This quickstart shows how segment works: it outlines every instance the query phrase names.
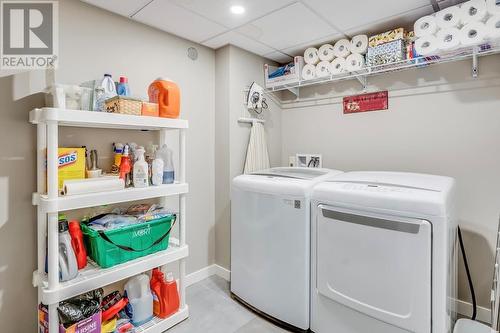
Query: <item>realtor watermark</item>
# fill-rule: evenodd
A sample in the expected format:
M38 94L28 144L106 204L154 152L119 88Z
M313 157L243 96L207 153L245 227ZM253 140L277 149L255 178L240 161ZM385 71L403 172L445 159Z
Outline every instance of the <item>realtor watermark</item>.
M1 36L0 47L0 69L37 69L56 68L58 60L58 1L17 1L0 1Z

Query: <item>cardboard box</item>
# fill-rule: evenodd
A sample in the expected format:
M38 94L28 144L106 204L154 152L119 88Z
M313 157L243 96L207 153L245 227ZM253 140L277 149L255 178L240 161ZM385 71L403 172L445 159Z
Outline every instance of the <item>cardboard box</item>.
M141 112L142 116L150 116L159 117L159 107L157 103L145 102L144 100L142 103L142 107Z
M101 311L67 328L60 324L59 333L101 333ZM39 313L40 333L49 333L49 319L47 307L44 305L40 304L39 309Z
M394 41L400 39L405 39L406 37L406 33L404 29L402 28L398 28L372 36L369 39L369 47L375 47L382 44Z
M58 148L58 187L60 191L63 187L63 181L71 179L85 179L86 161L85 152L85 148Z

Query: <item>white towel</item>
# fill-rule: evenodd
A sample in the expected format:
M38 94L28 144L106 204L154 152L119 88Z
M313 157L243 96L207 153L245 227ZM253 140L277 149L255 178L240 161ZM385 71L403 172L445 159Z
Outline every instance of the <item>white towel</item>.
M263 124L259 122L254 122L251 129L250 138L246 158L244 169L244 174L252 173L253 172L270 168L269 156L267 146L265 132Z

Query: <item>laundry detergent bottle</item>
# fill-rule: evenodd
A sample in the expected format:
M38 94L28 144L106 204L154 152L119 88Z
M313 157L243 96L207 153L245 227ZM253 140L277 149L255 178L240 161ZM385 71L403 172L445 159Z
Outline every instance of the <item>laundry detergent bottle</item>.
M165 316L169 316L178 311L180 304L180 300L177 285L172 272L167 272L165 282L162 286L162 294L165 299L165 303L167 304L164 314Z
M86 249L84 245L83 236L80 225L79 221L75 220L69 221L69 231L71 238L72 247L76 256L78 269L84 268L87 264L87 254Z
M78 274L78 268L76 256L72 246L72 240L69 232L68 231L69 228L67 220L59 220L59 261L60 281L67 281L75 278Z
M149 87L148 92L150 102L158 104L160 117L173 118L178 118L180 113L180 90L177 84L167 79L159 78L152 82Z
M153 316L153 296L150 287L150 279L148 275L145 274L141 274L130 279L125 285L126 296L129 301L126 311L130 317L134 326L139 326L150 320Z

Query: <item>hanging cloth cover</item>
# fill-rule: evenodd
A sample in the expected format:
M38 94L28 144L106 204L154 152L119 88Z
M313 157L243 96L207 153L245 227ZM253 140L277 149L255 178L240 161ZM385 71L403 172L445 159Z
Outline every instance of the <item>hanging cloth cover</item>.
M251 130L250 136L244 169L244 174L248 174L253 172L262 170L270 168L269 156L268 152L266 139L264 127L262 123L258 122L253 122Z

